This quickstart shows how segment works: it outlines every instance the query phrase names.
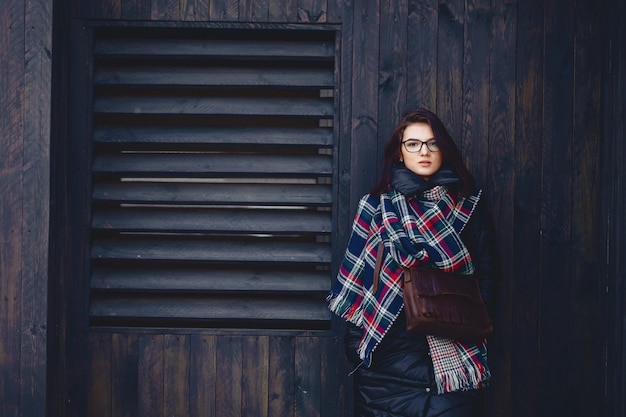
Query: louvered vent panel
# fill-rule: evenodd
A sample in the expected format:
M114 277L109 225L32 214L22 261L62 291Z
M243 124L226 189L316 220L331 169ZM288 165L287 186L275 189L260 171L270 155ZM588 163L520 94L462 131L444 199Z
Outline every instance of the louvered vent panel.
M93 326L251 328L270 329L328 329L330 318L324 298L330 284L333 201L335 90L335 34L333 30L305 29L202 29L186 30L110 28L95 32L93 55L93 93L90 321Z

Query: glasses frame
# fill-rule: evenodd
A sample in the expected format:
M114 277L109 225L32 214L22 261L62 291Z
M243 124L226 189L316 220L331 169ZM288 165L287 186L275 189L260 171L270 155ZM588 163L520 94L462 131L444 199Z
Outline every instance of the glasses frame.
M432 153L439 152L440 150L435 138L430 139L426 141L411 138L404 141L401 141L401 143L404 147L405 150L410 153L420 153L424 145L426 145L427 150ZM415 151L409 150L409 149L406 144L408 142L419 142L420 144L419 148ZM431 149L430 145L428 144L432 142L435 142L436 150Z

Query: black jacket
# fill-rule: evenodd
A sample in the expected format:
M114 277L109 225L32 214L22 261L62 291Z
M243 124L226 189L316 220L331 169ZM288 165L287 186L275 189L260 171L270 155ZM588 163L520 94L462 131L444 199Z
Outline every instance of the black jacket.
M362 364L356 352L363 330L348 322L345 337L346 354L357 369L354 373L355 401L355 417L474 417L480 414L480 394L477 390L437 395L432 364L425 335L416 334L405 330L406 323L403 311L374 352L372 364L368 369ZM495 311L495 303L498 275L492 223L482 198L461 235L472 257L483 298L492 317Z

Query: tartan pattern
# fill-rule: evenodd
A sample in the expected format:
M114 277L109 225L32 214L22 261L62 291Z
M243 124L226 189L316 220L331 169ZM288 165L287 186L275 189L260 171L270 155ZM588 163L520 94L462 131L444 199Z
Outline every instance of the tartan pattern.
M487 353L486 340L479 344L468 344L428 335L427 339L435 372L435 380L439 394L452 391L476 389L482 388L488 385L491 374L487 364Z
M361 198L353 224L350 239L334 285L327 298L331 312L365 329L358 352L365 365L370 366L373 352L400 313L403 305L402 296L402 284L403 268L431 262L443 270L472 275L474 270L469 253L459 236L470 217L480 197L480 190L468 198L458 198L443 186L436 186L420 199L408 198L392 188L378 197L366 195ZM480 354L480 348L455 348L456 342L438 338L431 345L444 360L432 364L443 367L435 370L441 381L462 381L462 378L455 378L459 367L466 367L472 364ZM373 275L378 245L382 238L386 251L379 275L380 284L377 294L371 293ZM451 356L444 353L453 350L457 352L455 356L467 359L459 359L449 366ZM460 386L463 390L463 383L448 383L448 387Z

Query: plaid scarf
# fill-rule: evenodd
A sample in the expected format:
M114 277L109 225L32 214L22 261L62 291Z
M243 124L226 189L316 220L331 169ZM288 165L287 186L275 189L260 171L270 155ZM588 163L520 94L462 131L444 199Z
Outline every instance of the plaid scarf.
M430 263L445 271L471 275L474 269L469 252L460 238L460 234L471 215L480 197L480 190L468 198L459 198L444 186L437 186L421 194L421 198L408 198L393 188L377 197L366 195L360 200L354 222L351 237L335 283L327 298L332 312L364 329L358 352L365 365L370 367L373 352L400 313L403 306L402 293L403 268ZM439 393L479 388L485 385L490 376L486 361L486 345L465 344L460 342L427 335ZM378 290L376 294L371 293L378 244L382 239L386 252L380 269Z

